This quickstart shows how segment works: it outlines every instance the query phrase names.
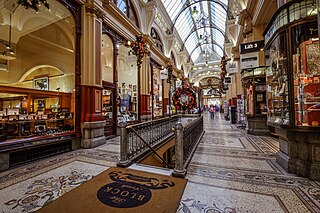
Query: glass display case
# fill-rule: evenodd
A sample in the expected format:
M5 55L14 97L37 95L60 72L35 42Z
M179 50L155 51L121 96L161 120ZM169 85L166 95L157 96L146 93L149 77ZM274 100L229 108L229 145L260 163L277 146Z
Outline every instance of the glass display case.
M274 129L274 133L281 139L279 149L276 155L277 162L288 172L316 180L320 180L320 166L319 162L320 156L319 150L320 133L319 129L320 117L320 64L320 55L317 16L316 0L300 0L298 1L290 1L278 9L267 26L264 33L266 44L265 48L266 52L266 60L268 65L267 74L268 122L268 124ZM277 25L280 15L285 21L283 24ZM282 17L281 14L287 14Z
M242 73L242 80L244 88L245 112L246 115L256 115L267 114L266 97L266 68L264 67L258 67L258 68L247 70L243 70Z
M282 33L277 35L270 45L268 49L266 49L266 62L267 68L266 72L267 84L267 106L268 122L272 122L280 124L290 124L289 107L288 81L288 70L287 65L288 61L287 54L287 48L286 33Z
M12 87L1 86L2 91L7 93L0 93L0 141L5 141L42 136L54 135L64 133L70 133L74 131L74 112L72 106L70 93L62 93L41 91L19 88L14 89L22 92L20 94L11 92Z
M295 125L300 126L320 126L320 55L319 38L311 38L303 42L294 50L294 54L292 56L293 63L294 87L294 93Z

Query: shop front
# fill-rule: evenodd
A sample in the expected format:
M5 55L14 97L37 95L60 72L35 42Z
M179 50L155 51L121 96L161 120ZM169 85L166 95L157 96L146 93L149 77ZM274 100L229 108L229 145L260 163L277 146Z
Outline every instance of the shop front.
M159 64L154 61L152 61L151 66L151 76L152 76L150 84L151 91L150 92L150 103L149 107L152 113L152 120L163 116L164 108L163 100L164 94L164 78L163 80L161 74L165 70L161 69L165 66L160 66Z
M317 15L316 2L312 0L306 0L304 1L292 1L282 6L276 13L268 25L264 34L266 42L267 86L268 120L268 125L273 127L280 140L280 150L277 154L277 162L281 165L289 172L319 180L320 178L320 156L318 151L320 138L320 92L320 64L319 38L317 31Z
M265 44L264 40L257 41L246 43L241 44L240 49L241 71L241 75L243 88L244 100L244 115L245 113L247 123L246 128L247 133L255 135L268 135L270 131L267 125L267 118L266 95L266 76L264 54L263 49Z
M243 70L242 73L242 82L244 90L244 109L247 120L247 133L255 135L265 135L269 134L269 128L267 125L267 114L266 91L266 71L265 67L259 67L259 68Z
M69 10L64 4L59 1L48 0L50 10L40 6L38 14L32 9L26 9L22 6L5 4L0 8L3 18L0 27L0 117L0 145L5 157L10 156L1 169L5 169L10 166L36 159L46 155L68 151L80 146L80 141L75 145L76 137L80 137L80 108L75 109L75 104L80 104L79 84L77 83L81 72L77 65L80 59L78 54L79 48L79 35L75 29L80 27L79 18L79 5L72 1L68 2L74 6ZM45 148L38 148L36 156L29 150L41 145ZM9 152L5 151L9 145L16 147ZM24 150L27 145L28 151Z
M118 55L118 82L117 86L118 90L117 103L117 123L125 121L129 122L138 120L138 105L139 100L138 95L139 97L138 90L138 81L139 81L138 77L137 56L133 55L130 49L124 45L120 45Z

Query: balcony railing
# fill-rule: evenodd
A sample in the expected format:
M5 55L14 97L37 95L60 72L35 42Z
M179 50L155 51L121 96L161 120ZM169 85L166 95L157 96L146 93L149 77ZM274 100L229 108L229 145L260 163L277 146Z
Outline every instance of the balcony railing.
M121 143L121 147L120 161L117 165L125 167L138 159L149 151L154 151L153 149L170 138L174 138L174 133L173 128L175 124L179 121L179 116L173 116L169 118L165 118L138 124L127 126L126 123L120 123L121 131L120 139ZM158 156L160 159L162 157Z
M121 129L120 142L121 140L120 155L120 161L117 166L126 167L152 152L161 160L163 164L170 168L170 166L155 150L167 141L175 137L176 142L175 149L175 165L173 175L179 177L185 177L187 167L204 133L203 128L203 117L198 114L191 114L189 115L176 115L171 117L128 126L125 122L120 124Z
M200 117L184 125L180 122L177 123L175 127L176 146L175 147L175 160L176 158L175 167L173 173L174 176L181 177L185 177L187 168L200 141L201 140L204 133L203 126L203 116Z

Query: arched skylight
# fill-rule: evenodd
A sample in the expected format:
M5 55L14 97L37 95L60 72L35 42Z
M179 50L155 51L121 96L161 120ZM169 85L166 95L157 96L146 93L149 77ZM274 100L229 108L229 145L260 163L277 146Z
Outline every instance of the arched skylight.
M223 47L225 40L225 24L227 12L226 11L228 0L174 0L161 0L169 15L173 23L175 28L182 39L185 43L181 45L188 51L193 62L199 61L199 57L203 51L212 52L209 54L223 57L224 52L217 44ZM202 42L208 43L209 45L198 45Z
M226 11L228 0L201 0L161 0L169 15L173 23L175 28L180 36L181 40L185 42L182 46L185 47L191 56L191 60L195 62L203 51L212 51L216 55L222 57L224 54L223 50L214 44L219 44L223 46L225 39L225 24L227 13ZM203 45L199 46L199 43L203 40L202 42L209 43L209 45Z

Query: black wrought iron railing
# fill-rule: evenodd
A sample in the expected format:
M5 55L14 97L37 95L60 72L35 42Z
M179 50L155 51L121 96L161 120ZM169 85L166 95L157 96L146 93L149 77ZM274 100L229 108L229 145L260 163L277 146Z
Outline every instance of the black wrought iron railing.
M203 116L201 116L195 119L194 119L187 123L178 122L175 127L175 136L176 140L175 153L175 167L173 173L174 176L185 177L188 164L189 164L197 147L201 140L204 133L203 126Z
M197 119L193 122L192 122L184 128L183 133L183 156L184 164L185 164L192 153L192 151L197 143L198 140L201 136L203 132L203 118L202 116L198 119ZM186 164L185 167L187 166Z
M127 126L126 123L121 123L121 132L120 139L121 143L120 154L120 159L119 166L127 166L131 164L131 162L138 158L149 150L155 153L154 148L168 139L174 136L173 128L178 121L180 116L171 116L173 117L155 120L133 125Z

